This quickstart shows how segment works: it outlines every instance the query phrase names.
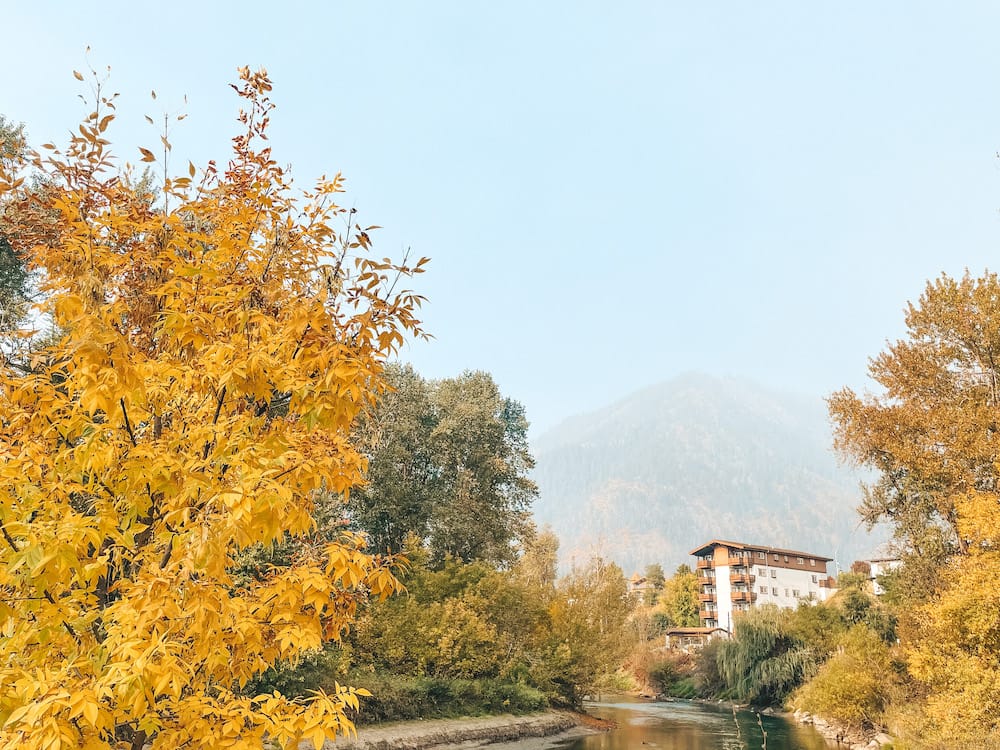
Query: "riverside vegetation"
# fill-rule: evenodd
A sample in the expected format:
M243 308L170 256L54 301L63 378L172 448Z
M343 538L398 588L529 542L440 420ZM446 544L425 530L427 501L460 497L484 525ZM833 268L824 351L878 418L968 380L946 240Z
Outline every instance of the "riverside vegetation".
M540 710L548 705L574 707L620 665L628 646L622 637L633 605L620 568L597 558L561 577L557 577L557 540L551 532L534 530L526 510L535 490L524 474L532 463L526 444L527 425L520 405L504 397L486 373L466 373L456 378L428 382L408 367L393 366L386 373L393 390L358 426L355 441L369 447L370 482L348 502L346 518L338 502L328 506L331 529L344 522L371 537L396 564L396 574L407 592L385 600L371 599L361 607L350 633L304 660L277 666L252 684L249 691L300 694L346 681L373 693L363 701L361 721ZM240 573L247 576L295 557L297 541L284 547L256 548L241 563Z
M869 573L863 565L839 577L840 592L827 603L800 606L796 611L757 608L738 620L733 639L711 644L697 657L660 658L643 639L632 658L634 672L661 692L695 695L802 709L869 732L885 727L897 738L896 747L930 750L1000 748L1000 483L998 411L1000 407L1000 280L988 270L982 276L942 277L928 283L920 299L906 308L907 337L888 346L870 365L870 375L882 388L880 395L860 397L847 388L828 399L839 451L874 473L859 510L864 522L890 524L901 566L878 580L885 593L876 599L865 586ZM647 633L671 608L686 607L688 620L673 618L676 625L695 621L690 570L676 574L675 594L644 613Z
M371 259L371 231L332 201L343 186L339 176L298 197L267 144L270 80L244 69L236 89L245 106L231 162L170 178L168 131L160 157L141 148L142 161L162 167L162 179L117 165L105 137L116 105L95 75L96 105L65 152L32 153L20 128L0 119L0 334L4 335L0 398L0 684L0 747L259 747L262 736L293 742L350 731L354 721L571 706L601 690L651 685L659 692L799 708L864 729L886 727L913 750L1000 747L1000 534L997 412L1000 407L1000 284L994 274L935 279L907 313L908 335L870 363L882 394L862 397L843 389L828 400L840 451L874 472L861 509L865 522L891 524L903 565L881 582L888 593L877 600L866 590L864 570L840 576L840 593L829 602L786 611L759 607L740 619L734 636L691 657L662 654L655 648L664 627L697 624L697 587L690 569L646 571L655 588L643 602L630 597L621 569L597 558L558 578L556 537L533 527L529 510L535 495L524 410L481 371L434 381L388 361L408 336L421 336L418 295L398 287L425 264ZM21 330L42 320L46 335Z
M425 265L371 258L373 230L334 202L344 186L340 175L300 193L272 156L268 135L273 109L267 73L242 69L235 89L243 107L230 161L172 176L168 119L157 152L140 148L141 161L162 170L140 172L114 158L108 138L118 99L92 70L93 108L64 151L45 143L46 156L28 149L22 129L0 119L0 455L0 748L259 748L264 737L289 745L308 738L318 749L327 738L352 731L354 718L533 710L552 703L574 705L619 658L628 591L620 569L598 559L557 581L554 537L531 527L529 508L534 495L523 410L481 372L433 382L387 362L408 337L424 335L417 314L422 298L402 285Z

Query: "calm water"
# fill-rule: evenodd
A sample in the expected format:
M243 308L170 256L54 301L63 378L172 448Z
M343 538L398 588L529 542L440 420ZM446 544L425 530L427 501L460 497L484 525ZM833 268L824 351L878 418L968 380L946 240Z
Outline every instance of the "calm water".
M764 746L756 715L746 712L738 713L735 720L731 710L686 701L666 702L637 702L622 698L622 702L590 704L587 710L594 715L616 721L618 729L573 740L566 740L551 746L560 750L643 750L647 748L661 750L756 750ZM763 728L767 733L766 750L829 750L833 746L813 729L776 717L762 716Z

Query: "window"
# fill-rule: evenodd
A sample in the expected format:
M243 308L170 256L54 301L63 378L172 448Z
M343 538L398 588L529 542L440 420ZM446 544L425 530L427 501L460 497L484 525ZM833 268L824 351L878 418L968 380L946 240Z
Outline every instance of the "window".
M805 561L803 557L797 557L797 563L801 565L802 563L803 565Z
M758 575L762 577L766 576L767 573L765 568L758 568Z
M759 590L761 594L767 594L768 590L768 586L761 586L760 585Z
M810 559L810 565L815 567L816 563L816 560L814 559Z
M778 588L776 587L772 587L772 595L777 596L778 596Z
M774 569L771 569L770 574L772 578L776 578L776 573L778 572Z
M809 600L814 600L815 598L815 593L814 591L810 591L808 596Z
M811 577L813 583L817 583L818 581L818 576L814 574Z
M789 590L787 587L784 591L784 594L787 598L789 595Z
M758 551L757 554L758 559L766 559L766 554L762 551Z
M783 556L783 561L786 563L790 562L789 561L789 557L786 555Z
M773 556L774 561L779 561L779 556L776 552Z
M800 595L800 593L798 589L794 589L793 592L794 597L798 598Z

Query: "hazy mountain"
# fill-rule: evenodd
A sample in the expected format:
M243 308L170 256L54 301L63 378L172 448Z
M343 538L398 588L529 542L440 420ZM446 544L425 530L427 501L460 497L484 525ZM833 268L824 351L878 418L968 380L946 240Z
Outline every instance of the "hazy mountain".
M830 447L831 437L824 401L773 391L746 381L690 373L638 392L600 411L571 418L541 436L534 445L537 467L534 475L541 492L534 511L539 525L550 524L561 540L560 554L563 565L599 554L617 561L628 573L656 561L671 569L680 562L691 562L687 552L701 543L717 538L795 549L836 558L845 569L855 559L867 557L884 537L866 535L853 509L859 501L858 475L838 462Z

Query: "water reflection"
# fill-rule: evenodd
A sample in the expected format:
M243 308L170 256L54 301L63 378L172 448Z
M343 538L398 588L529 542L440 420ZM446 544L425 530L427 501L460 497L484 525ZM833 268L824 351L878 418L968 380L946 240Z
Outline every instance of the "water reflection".
M804 727L777 717L762 716L763 730L767 733L766 746L755 714L740 711L734 716L731 710L709 705L684 701L670 702L640 702L624 699L620 701L588 705L588 713L612 720L619 726L616 730L558 743L552 746L561 750L617 750L651 748L659 750L754 750L765 747L769 750L828 750L831 746L812 727Z

